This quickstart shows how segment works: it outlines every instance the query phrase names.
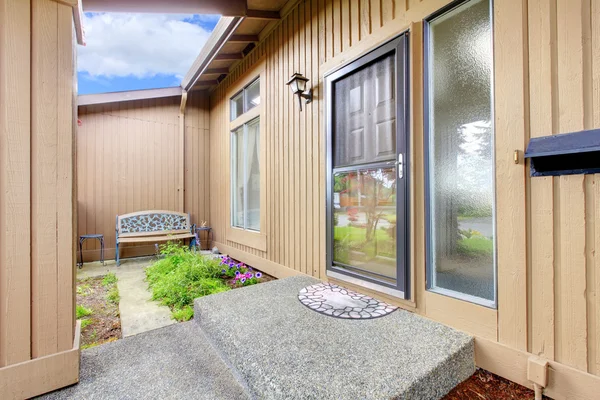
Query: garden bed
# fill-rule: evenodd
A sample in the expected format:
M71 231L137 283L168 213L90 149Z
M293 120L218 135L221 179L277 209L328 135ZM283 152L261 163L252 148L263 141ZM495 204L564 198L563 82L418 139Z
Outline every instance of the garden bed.
M194 299L208 295L268 281L276 278L265 274L228 257L216 257L206 256L193 252L178 244L169 243L161 247L160 253L164 256L146 269L146 276L153 299L170 308L172 313L172 318L180 322L190 320L193 316L193 303Z
M99 277L93 277L77 280L76 309L76 313L77 319L81 321L81 349L89 348L101 344L113 341L121 338L121 323L119 313L119 295L116 283L118 278L112 273Z
M457 400L470 399L493 400L530 400L534 399L534 391L482 369L477 369L477 371L468 379L460 384L444 397L443 400ZM543 399L548 399L545 395Z

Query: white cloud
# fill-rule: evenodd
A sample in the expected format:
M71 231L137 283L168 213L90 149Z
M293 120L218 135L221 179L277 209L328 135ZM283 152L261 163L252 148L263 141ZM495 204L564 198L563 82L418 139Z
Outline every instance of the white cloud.
M84 24L87 46L78 46L78 71L87 73L93 77L122 77L132 75L139 78L148 78L158 74L175 75L181 78L188 70L210 35L209 31L198 25L184 21L192 16L167 14L134 14L105 13L101 14L85 14ZM202 22L204 16L195 16L194 20Z

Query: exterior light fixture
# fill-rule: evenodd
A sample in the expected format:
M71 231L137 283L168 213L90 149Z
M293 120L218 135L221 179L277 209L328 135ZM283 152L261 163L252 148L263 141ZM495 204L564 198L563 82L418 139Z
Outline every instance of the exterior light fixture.
M306 104L312 102L312 89L310 89L305 94L307 83L310 80L299 73L294 73L291 78L287 83L291 90L293 94L298 96L298 99L300 107L300 111L302 111L302 98L306 99Z

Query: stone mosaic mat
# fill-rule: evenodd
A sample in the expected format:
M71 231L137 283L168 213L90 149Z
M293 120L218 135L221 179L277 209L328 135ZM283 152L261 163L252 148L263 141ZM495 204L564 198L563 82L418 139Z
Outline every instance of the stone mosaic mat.
M330 316L347 319L368 319L380 317L390 314L398 308L396 307L337 285L326 283L319 283L314 285L308 286L300 290L298 298L302 304L317 312Z

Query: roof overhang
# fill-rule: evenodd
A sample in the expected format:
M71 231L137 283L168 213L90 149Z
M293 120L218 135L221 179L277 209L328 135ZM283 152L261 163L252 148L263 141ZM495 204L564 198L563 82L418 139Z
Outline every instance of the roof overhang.
M184 90L188 91L192 89L200 76L205 71L224 45L233 34L243 19L239 17L221 17L203 48L182 81L181 85Z
M181 86L185 91L200 90L212 90L228 75L230 70L249 54L277 25L281 23L281 19L291 12L301 0L248 0L248 8L243 16L229 17L222 17L196 59L182 81Z
M83 0L83 11L88 12L108 12L157 13L206 14L216 14L224 16L242 16L246 14L247 6L247 0L171 0L167 1L163 0Z
M182 95L182 87L172 87L170 88L151 89L143 90L129 91L105 93L98 94L80 95L78 97L78 106L84 106L98 104L102 104L118 102L139 100L170 97L178 96Z

